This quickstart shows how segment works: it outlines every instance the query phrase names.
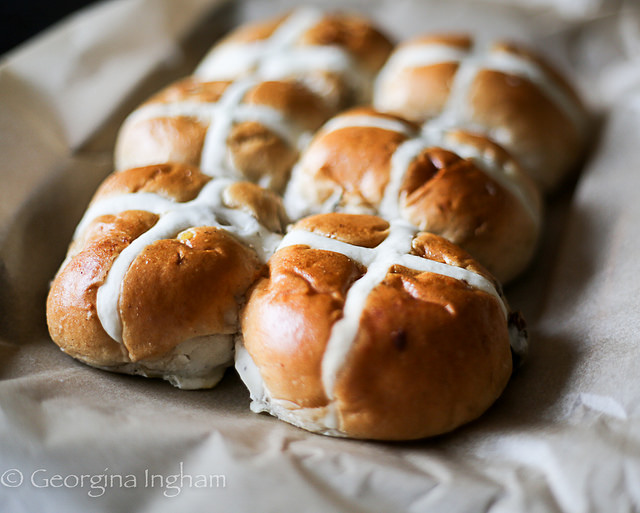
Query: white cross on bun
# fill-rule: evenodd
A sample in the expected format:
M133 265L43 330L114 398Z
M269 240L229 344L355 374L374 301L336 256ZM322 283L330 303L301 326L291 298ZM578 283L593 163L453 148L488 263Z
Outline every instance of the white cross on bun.
M389 223L375 216L331 213L308 217L295 224L269 263L269 273L254 285L242 314L242 344L237 347L236 367L250 390L254 411L266 411L295 425L324 434L373 439L414 439L446 432L479 416L493 403L505 387L512 370L508 309L494 279L464 251L439 236L418 231L407 223Z
M397 114L419 123L442 124L485 134L508 150L546 193L555 190L576 167L588 132L588 118L583 105L572 87L552 65L533 51L520 45L504 41L481 42L467 35L428 35L413 38L398 45L377 78L374 96L374 105L378 110Z
M317 213L334 211L375 214L390 220L400 217L427 231L441 235L470 252L503 283L509 282L526 268L536 249L542 222L542 202L536 186L507 152L487 138L456 129L439 132L422 132L412 123L395 116L360 107L347 111L330 120L316 135L302 155L285 194L285 204L292 218Z
M114 371L163 378L182 388L207 388L215 385L233 360L233 337L237 331L238 310L244 301L244 293L261 273L265 255L273 250L263 246L277 243L286 219L280 200L276 195L251 183L214 181L195 168L178 164L167 164L132 169L111 175L100 187L77 231L67 256L51 286L47 303L47 318L51 337L66 353L90 365Z

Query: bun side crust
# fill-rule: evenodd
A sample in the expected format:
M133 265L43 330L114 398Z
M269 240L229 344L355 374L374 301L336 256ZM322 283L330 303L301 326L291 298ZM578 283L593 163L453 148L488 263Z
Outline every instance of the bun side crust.
M94 366L107 366L128 362L129 358L126 348L107 335L100 322L96 309L96 298L97 290L104 282L113 262L120 252L136 238L154 225L157 220L157 215L142 211L128 211L116 216L104 216L95 220L87 229L81 249L76 248L76 255L60 269L51 286L47 300L47 320L50 334L54 342L71 356Z
M245 346L260 369L263 378L274 397L287 399L304 408L324 406L328 403L321 381L321 363L332 325L341 316L348 287L363 274L362 267L342 254L315 250L302 246L291 246L276 253L269 262L269 276L258 281L250 293L250 298L242 314L242 330Z

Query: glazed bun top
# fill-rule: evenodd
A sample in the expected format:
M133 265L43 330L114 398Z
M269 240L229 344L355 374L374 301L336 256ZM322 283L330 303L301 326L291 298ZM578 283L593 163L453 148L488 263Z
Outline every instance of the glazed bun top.
M144 103L128 116L119 133L115 151L116 169L121 169L170 162L176 162L199 167L210 176L218 176L249 180L274 190L280 190L288 178L290 169L298 156L298 150L332 113L322 99L298 82L277 81L203 82L189 76L165 88Z
M522 172L519 165L503 148L486 137L459 129L443 129L427 126L421 130L420 126L399 116L380 112L368 107L357 107L346 111L328 121L316 134L297 165L298 176L294 175L285 196L285 204L293 218L336 209L353 213L375 213L389 220L399 216L408 196L434 176L436 172L457 160L466 159L469 164L477 167L517 198L536 224L540 222L541 200L532 181ZM419 227L424 228L424 223L417 219L407 218Z
M541 227L542 204L539 192L532 181L506 151L486 137L456 129L434 130L430 127L426 130L397 116L381 113L369 108L362 107L349 110L329 120L311 141L294 170L283 201L293 219L306 215L332 211L373 214L388 220L405 219L419 228L442 236L466 249L504 283L520 274L533 256Z
M460 248L433 234L418 232L406 222L387 222L375 216L332 213L308 217L293 225L269 263L269 274L254 285L242 315L244 346L239 349L237 367L250 389L256 411L265 410L306 429L332 435L382 439L413 439L445 432L479 415L496 399L508 381L512 368L509 308L492 276ZM516 336L511 347L518 353L524 346Z
M98 190L77 229L66 262L72 260L89 245L100 238L105 220L118 220L130 217L143 219L143 225L134 232L127 231L127 245L109 260L108 274L98 289L96 296L96 313L105 331L114 341L123 341L123 315L120 310L122 283L133 276L134 263L140 261L142 254L149 261L151 248L166 245L170 241L189 246L202 238L198 232L200 226L221 233L214 238L225 237L233 247L244 248L235 250L239 259L240 252L247 254L241 257L251 261L250 267L257 270L279 243L286 218L279 197L249 182L237 182L221 179L212 180L204 175L197 168L181 165L168 164L132 169L111 175ZM141 267L141 274L152 276ZM228 280L235 281L235 277L230 274Z
M155 360L166 357L182 343L200 337L232 336L237 330L237 312L246 291L262 272L265 263L281 239L287 220L279 196L252 183L209 178L196 167L174 164L166 164L132 169L110 175L98 189L77 229L66 258L52 284L47 307L51 336L68 353L93 365L111 367L133 362Z
M249 77L265 80L297 79L301 81L335 108L342 108L348 103L370 101L371 83L375 73L379 70L392 50L392 42L366 19L356 14L336 14L324 13L309 6L295 10L285 16L245 26L235 31L212 48L194 72L200 80L234 80Z
M288 218L279 196L252 183L225 179L213 179L194 166L172 163L133 168L110 175L97 190L75 232L73 240L81 239L87 227L97 218L104 215L113 215L128 211L144 211L155 215L161 220L145 235L146 239L162 238L165 233L174 234L192 227L205 225L221 227L247 243L265 260L272 252L288 222Z
M461 128L487 135L510 151L544 190L551 190L558 185L575 164L585 140L588 118L579 97L562 75L543 58L521 45L500 41L486 44L464 35L435 35L414 38L398 46L378 76L374 96L374 104L377 109L401 115L415 121Z

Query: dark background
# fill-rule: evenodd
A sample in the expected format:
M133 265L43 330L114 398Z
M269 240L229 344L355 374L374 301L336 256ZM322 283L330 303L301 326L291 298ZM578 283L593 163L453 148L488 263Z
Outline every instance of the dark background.
M94 0L0 0L0 55L14 48L23 42L70 14L85 6L97 2Z

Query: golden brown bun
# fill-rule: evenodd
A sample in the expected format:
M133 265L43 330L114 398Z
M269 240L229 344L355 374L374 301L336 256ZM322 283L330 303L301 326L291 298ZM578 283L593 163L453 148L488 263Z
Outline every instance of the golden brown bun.
M299 176L293 176L292 189L284 194L291 197L291 202L287 207L291 209L294 217L299 217L300 213L305 213L305 207L311 212L337 192L338 187L341 195L340 206L352 210L373 211L382 199L389 177L391 157L401 143L410 138L407 134L372 126L362 127L357 126L330 130L327 126L316 134L301 156L297 171ZM413 135L417 135L416 126L396 116L379 113L367 107L358 107L345 112L333 119L343 120L363 116L373 116L379 119L397 121ZM295 201L301 203L300 211L291 203Z
M455 130L447 132L437 141L425 140L424 146L413 159L406 161L403 178L395 185L390 180L392 162L401 145L420 136L414 125L395 116L383 115L371 109L360 108L347 111L328 123L327 128L336 120L345 122L334 130L326 128L318 133L304 153L286 193L285 202L294 218L300 213L315 213L330 210L358 213L373 213L389 219L400 216L423 230L438 234L461 246L475 257L503 283L510 281L526 268L536 249L541 223L541 201L536 187L504 150L486 138ZM400 132L373 125L377 120L398 122L406 131ZM363 116L374 121L370 126L349 126L349 119L359 119ZM476 158L461 158L459 151L476 153ZM394 197L384 195L395 186L397 191ZM390 210L386 201L393 201L396 206Z
M206 112L207 107L217 103L229 86L230 82L200 82L192 76L169 86L145 103L125 121L119 133L116 148L116 168L121 169L167 162L176 162L196 166L200 164L206 136L211 127L211 120L215 123L216 117L189 115L168 116L160 109L156 114L147 109L174 107L177 112L186 111L181 105L191 103L197 105L199 110ZM288 178L290 169L298 156L298 148L268 127L258 122L249 120L234 123L222 144L223 157L231 169L237 170L244 179L263 184L274 190L281 190ZM330 113L321 100L302 85L292 82L267 81L249 87L241 102L248 106L267 107L276 111L294 127L294 133L302 134L314 131L324 122ZM144 115L145 110L153 114Z
M377 72L387 59L392 50L392 44L387 37L380 32L377 28L372 26L370 21L361 16L354 14L347 14L327 13L318 24L305 33L300 43L302 45L330 45L342 47L355 57L358 64L371 73Z
M480 416L499 396L511 375L512 359L527 347L522 325L510 311L491 272L506 282L519 273L531 258L540 226L540 197L506 151L485 137L450 128L414 154L405 149L427 135L420 123L445 110L459 66L457 62L442 62L425 69L400 71L405 77L384 93L395 100L407 96L404 108L420 113L408 121L389 108L385 114L363 107L345 113L365 120L361 125L319 131L301 160L301 153L318 130L342 108L371 101L374 78L391 53L392 45L380 31L359 15L321 13L304 8L273 19L243 26L219 42L191 75L158 92L129 116L117 136L116 171L100 186L80 224L47 298L47 321L52 339L69 355L98 368L165 379L182 388L214 387L236 355L236 367L252 394L254 411L265 411L311 431L338 436L390 440L414 439L444 433ZM527 151L547 151L537 134L553 126L565 131L562 149L572 157L574 132L553 103L520 77L512 99L504 90L504 75L482 70L472 88L476 115L468 124L522 139ZM299 218L287 236L283 236L289 218L279 195L285 191L314 212L328 206L342 212ZM421 43L445 43L464 53L473 48L469 37L423 38ZM531 100L544 123L531 122L526 106ZM500 52L537 59L516 48L499 47ZM398 180L398 161L406 152L410 157ZM379 126L366 127L366 118L379 118ZM378 213L386 218L345 212ZM524 121L510 119L524 111ZM506 106L495 102L503 93ZM474 257L449 241L463 245Z
M264 410L303 428L338 436L392 440L415 439L447 432L478 417L497 399L508 381L512 368L507 320L496 297L451 277L394 265L367 297L353 344L339 366L333 390L326 390L323 374L328 343L335 323L345 315L343 310L349 290L367 271L365 266L342 254L302 245L291 245L277 251L269 263L269 274L255 283L241 317L244 346L239 346L236 367L251 390L254 410ZM376 217L333 213L310 217L296 224L293 229L309 231L352 244L375 247L389 235L390 224ZM468 269L492 280L489 274L465 252L436 235L421 232L412 240L412 254Z
M120 215L96 220L84 235L82 248L74 247L74 256L59 271L50 288L47 303L47 320L51 337L65 352L92 365L114 365L129 360L126 348L109 337L103 329L95 309L97 288L105 282L109 267L104 263L109 263L134 239L149 229L157 220L157 216L148 212L130 211Z
M493 166L503 170L521 191L519 196L499 183L471 158L462 159L453 152L435 148L423 153L411 166L401 190L401 212L404 217L422 229L442 236L465 249L487 268L503 285L516 278L525 270L535 254L542 227L542 202L536 186L503 149L488 139L461 131L451 131L442 147L454 148L459 144L475 147L478 153L490 160ZM425 173L432 178L422 179Z
M481 48L468 36L434 36L412 39L398 46L379 75L374 94L374 104L379 110L400 115L417 122L429 121L439 117L450 126L465 128L488 135L509 150L544 191L550 191L557 187L576 166L584 145L588 118L583 105L573 89L561 74L542 58L524 47L504 42L497 42L486 48ZM456 93L451 92L456 80L464 80L463 75L468 78L467 87ZM431 60L425 58L422 65L414 52L421 48L420 52L431 52ZM466 66L478 66L472 75L457 72ZM448 103L451 94L462 94L453 101L456 106Z
M254 76L284 79L295 79L305 84L322 97L334 112L355 103L369 103L371 99L371 83L375 74L383 65L393 48L391 41L366 18L355 13L338 13L322 12L309 7L302 7L272 19L246 24L236 29L212 48L199 65L196 74L204 79L217 79L234 80ZM238 48L247 47L254 52L256 44L276 46L277 56L263 56L256 60L249 59L243 62L236 52ZM293 52L299 52L305 62L302 66L289 63ZM271 58L277 62L275 68L265 61ZM282 42L283 31L288 33L286 42ZM316 58L316 49L325 55Z
M160 238L143 247L126 269L117 300L117 314L121 323L121 342L109 336L98 311L97 296L118 256L137 239L155 226L164 215L143 210L126 210L88 220L70 248L68 257L52 283L47 302L47 319L52 339L68 354L91 365L117 371L163 377L184 388L212 387L221 377L224 368L232 363L234 335L238 329L237 316L246 291L263 270L263 263L253 249L220 226L196 226L178 232L174 238ZM96 193L89 210L126 195L153 194L161 198L175 200L177 206L196 200L203 187L212 182L195 167L167 164L127 170L109 176ZM282 231L286 219L279 198L251 183L236 182L224 187L221 199L227 209L243 211L274 230Z
M372 25L369 20L355 13L325 13L313 26L304 32L296 44L300 46L337 46L344 49L357 58L363 67L370 72L375 72L380 69L388 57L392 49L392 44L388 38ZM236 29L220 41L211 51L215 51L223 45L233 43L250 43L267 39L287 20L291 13L285 15L244 25Z

